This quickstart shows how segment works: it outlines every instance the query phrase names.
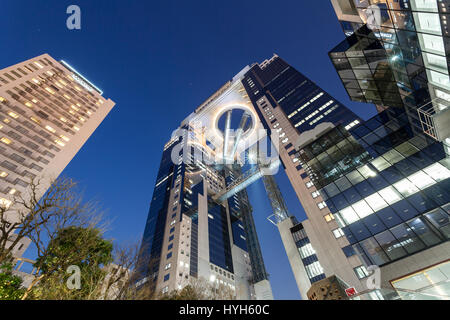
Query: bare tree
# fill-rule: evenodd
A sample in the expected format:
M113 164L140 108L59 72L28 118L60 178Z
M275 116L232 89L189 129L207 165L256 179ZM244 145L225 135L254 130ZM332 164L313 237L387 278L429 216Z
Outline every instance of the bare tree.
M235 299L235 295L233 290L229 287L223 284L219 284L208 281L204 277L196 278L191 277L188 284L183 288L179 290L175 290L169 293L158 296L157 299L166 300L231 300Z
M53 227L57 227L69 224L81 219L81 214L91 210L93 206L92 203L83 204L82 199L75 191L77 183L68 178L61 178L52 182L46 193L41 197L42 188L45 183L40 179L31 180L27 193L21 193L15 197L10 205L4 204L0 204L0 264L11 259L12 253L19 243L27 237L34 239L39 251L42 247L41 234Z

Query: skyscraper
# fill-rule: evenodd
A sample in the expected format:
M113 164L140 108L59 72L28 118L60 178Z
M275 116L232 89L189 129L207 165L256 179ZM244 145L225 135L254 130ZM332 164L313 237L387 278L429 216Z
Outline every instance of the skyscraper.
M347 38L330 52L330 57L351 99L358 101L375 103L379 108L378 115L348 130L350 138L357 142L350 148L361 161L348 169L338 166L336 170L316 165L320 154L332 152L332 145L323 145L318 149L314 142L302 146L298 153L304 166L310 168L310 175L350 244L345 250L348 255L358 255L364 264L356 271L361 278L368 277L368 266L379 266L381 289L395 289L400 297L414 293L420 298L442 298L450 295L446 283L450 277L448 270L449 248L449 182L450 174L448 125L450 121L448 61L448 32L446 11L450 9L447 1L370 1L331 0ZM382 290L374 290L368 298L386 298ZM323 132L316 140L333 140L333 133Z
M314 172L310 168L303 165L298 152L303 146L314 141L324 132L334 132L336 137L342 137L340 144L336 145L331 155L322 155L316 166L321 164L328 168L335 168L337 164L335 160L343 154L346 158L339 160L347 166L356 165L361 159L354 158L355 152L351 152L350 146L355 144L347 134L347 130L361 123L361 119L317 85L275 54L272 58L253 66L245 75L243 83L260 118L273 140L278 139L280 143L279 154L286 173L307 216L307 220L300 223L293 219L284 219L276 221L302 297L306 299L308 290L313 283L329 276L336 275L350 286L361 290L365 290L365 283L361 282L354 270L363 264L357 256L347 256L343 249L350 244L345 238L311 176ZM318 144L328 144L328 141L322 141Z
M0 132L0 204L7 206L12 205L12 197L20 192L26 198L29 184L31 179L37 178L41 179L37 192L39 197L43 195L50 185L51 180L57 178L114 106L114 102L103 97L101 91L64 61L58 62L46 54L37 57L6 68L0 71L0 111L1 115ZM23 252L24 248L18 254Z
M184 120L165 146L154 190L141 247L139 261L140 274L139 285L148 282L159 292L165 293L185 287L192 281L206 281L219 290L226 288L239 299L273 299L253 220L252 211L245 188L224 195L241 178L241 167L235 163L235 152L239 144L252 137L262 127L242 83L243 74L246 68L209 98ZM242 120L235 136L230 133L232 121L241 112ZM225 120L225 129L221 128L222 120Z
M275 223L280 231L300 292L305 299L311 284L328 276L336 275L348 284L362 290L363 286L354 270L362 265L358 255L347 257L342 249L349 244L308 175L309 168L303 167L297 154L300 146L314 140L315 136L324 131L344 132L346 143L352 143L346 131L362 122L357 116L311 81L275 54L271 59L245 68L199 107L180 125L181 135L176 135L166 144L160 167L142 244L140 261L143 281L153 281L158 291L167 292L184 286L189 277L202 277L217 283L225 283L235 289L237 298L271 296L266 272L251 213L251 209L245 189L251 183L262 177L276 218ZM308 216L307 220L298 223L288 211L273 177L264 175L256 166L246 171L234 162L239 157L235 153L241 143L254 138L258 129L263 129L271 139L273 144L280 144L276 160L281 160L294 189ZM239 124L234 134L229 132L231 120L237 109L242 113ZM191 153L205 156L190 159L195 164L185 164L188 149L192 147ZM355 165L359 161L352 158L354 152L348 154L344 162ZM203 159L214 158L220 162L208 162ZM245 285L250 276L252 286ZM180 151L179 144L188 146ZM328 159L327 166L333 166L332 161ZM349 152L349 147L338 152ZM225 129L218 128L223 121Z

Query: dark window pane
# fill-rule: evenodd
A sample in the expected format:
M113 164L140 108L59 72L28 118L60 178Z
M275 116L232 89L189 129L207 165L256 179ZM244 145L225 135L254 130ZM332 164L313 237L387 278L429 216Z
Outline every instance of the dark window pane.
M417 218L407 222L410 227L427 246L431 246L440 242L441 240L435 232L427 225L426 221L423 220L423 218Z
M425 248L424 244L417 236L407 224L402 224L390 229L390 230L400 243L409 253L413 253Z
M426 214L425 215L433 225L439 229L447 238L450 238L450 221L449 216L446 212L439 208L436 209Z
M394 237L389 231L385 231L385 232L378 234L375 238L383 249L389 257L390 259L394 260L399 258L407 254L403 247L401 245Z
M362 248L364 252L369 258L373 264L380 265L385 264L383 263L389 262L389 258L375 240L374 238L368 238L360 243Z

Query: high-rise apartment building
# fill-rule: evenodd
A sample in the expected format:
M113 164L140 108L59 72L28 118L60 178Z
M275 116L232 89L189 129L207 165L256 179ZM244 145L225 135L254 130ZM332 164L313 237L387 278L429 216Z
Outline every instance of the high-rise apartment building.
M64 61L59 62L46 54L37 57L0 70L0 203L5 206L12 205L13 196L21 193L26 199L27 189L31 180L36 178L40 179L38 195L42 196L50 185L50 181L58 176L72 159L114 106L114 102L103 97L101 91ZM25 248L15 254L20 255Z

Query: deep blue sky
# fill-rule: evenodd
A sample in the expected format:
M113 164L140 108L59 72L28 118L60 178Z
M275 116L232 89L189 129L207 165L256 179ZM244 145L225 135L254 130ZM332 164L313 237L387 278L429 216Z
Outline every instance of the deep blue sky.
M115 219L107 236L125 242L141 240L162 150L172 131L193 109L245 66L254 62L260 62L276 53L365 119L374 114L373 106L351 103L326 53L344 38L329 0L306 1L302 0L283 1L249 0L210 1L78 0L46 0L42 1L3 0L0 7L0 69L47 52L57 60L64 59L105 92L104 96L115 101L116 106L63 173L80 181L86 195L101 200L110 217ZM263 253L276 299L300 299L277 229L265 219L271 212L262 183L256 183L249 191ZM302 220L305 215L285 177L282 173L278 179L292 213ZM80 5L82 13L82 30L72 32L66 28L66 8L72 4Z

